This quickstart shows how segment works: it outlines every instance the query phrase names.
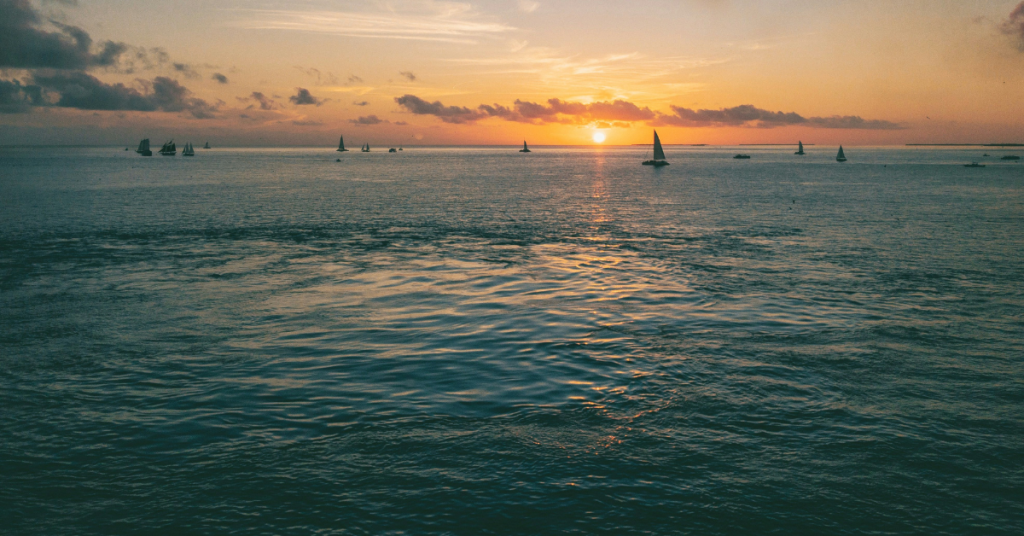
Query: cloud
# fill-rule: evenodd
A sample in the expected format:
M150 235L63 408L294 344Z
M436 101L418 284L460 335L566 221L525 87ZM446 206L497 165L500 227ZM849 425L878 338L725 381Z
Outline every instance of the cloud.
M214 73L211 78L221 84L228 84L229 82L228 78L224 75L220 73Z
M518 0L518 6L519 10L525 13L531 13L540 7L540 3L530 0Z
M349 120L349 122L358 125L370 125L385 124L390 123L390 121L381 119L375 115L371 115L367 116L362 116L357 119Z
M297 88L297 95L289 97L289 100L296 105L313 105L318 106L322 105L325 101L318 99L310 93L308 89L302 88Z
M26 68L85 69L94 66L107 66L116 63L118 57L129 49L126 44L107 41L101 44L97 52L93 53L92 40L88 33L79 27L67 25L54 21L48 21L54 31L49 31L44 20L28 0L0 0L0 68Z
M475 121L487 117L489 114L476 110L472 110L468 108L455 106L444 106L439 100L432 103L426 101L414 95L407 94L400 97L395 98L396 103L404 107L413 114L424 115L432 115L447 123L459 124Z
M363 83L363 79L360 77L355 75L351 75L347 80L346 85L357 83Z
M190 65L182 63L173 63L172 66L175 71L183 74L186 78L193 79L197 79L201 77L199 73Z
M352 11L257 10L242 10L246 19L233 21L233 26L254 30L300 31L354 37L388 39L433 41L463 43L475 43L477 38L511 31L516 29L500 23L481 20L469 4L446 1L399 2L397 7L389 5L378 12Z
M313 120L293 120L291 123L297 126L322 126L323 124L322 122Z
M41 88L37 86L26 86L17 80L0 80L0 114L23 113L30 111L32 106L42 101Z
M157 77L153 81L139 80L145 91L120 84L107 84L86 73L77 71L49 71L33 73L30 83L21 87L22 101L37 106L52 106L85 110L109 110L186 112L199 119L214 118L218 107L192 96L192 92L171 78ZM6 82L5 88L9 88L10 82Z
M357 102L353 102L354 105L359 106L366 106L370 104L368 101L359 101Z
M672 114L659 114L651 124L658 126L708 127L749 126L761 128L773 128L794 125L799 125L817 128L878 130L897 130L905 127L889 121L875 120L866 120L858 116L804 117L794 112L768 111L749 104L719 110L703 109L695 110L671 105Z
M415 74L409 71L403 71L399 72L399 74L411 82L416 82L417 78Z
M1017 39L1017 45L1019 50L1024 52L1024 2L1021 2L1009 15L1006 21L1003 22L999 29L1005 34L1011 36Z
M329 72L324 73L315 68L305 68L301 66L293 66L297 69L301 71L315 80L315 86L335 86L339 85L339 80L333 73Z
M236 98L241 102L254 102L247 108L250 109L258 105L259 109L267 111L275 109L276 102L272 99L259 92L253 92L249 97L240 97Z
M473 108L443 105L440 101L428 102L414 95L405 95L395 99L398 104L417 115L432 115L448 123L469 123L492 117L511 121L535 124L554 123L598 126L598 128L626 128L636 121L656 126L706 127L747 127L770 128L798 125L814 128L874 130L898 130L906 127L894 122L879 120L866 120L858 116L803 117L795 112L774 112L747 105L715 110L706 109L694 110L671 105L672 114L657 112L622 99L586 103L574 102L553 98L543 104L516 99L511 107L498 104L483 104Z

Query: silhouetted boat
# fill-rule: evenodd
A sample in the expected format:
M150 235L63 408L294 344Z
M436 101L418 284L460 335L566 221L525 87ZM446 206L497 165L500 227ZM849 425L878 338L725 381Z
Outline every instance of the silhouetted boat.
M397 149L395 148L389 148L388 152L391 153L397 153Z
M1020 160L1020 158L1021 157L1012 155L1002 156L1001 160L1012 160L1017 161L1015 160Z
M642 165L649 165L657 167L665 166L670 164L665 159L665 155L659 138L655 129L654 134L654 151L652 160L647 160L642 162Z
M403 151L403 148L401 144L400 147L399 146L398 151Z
M336 150L339 152L348 152L344 145L343 136L341 136L339 142L339 148Z
M751 158L750 155L740 154L738 154L733 157L735 159L749 159Z
M152 152L150 148L150 139L143 139L140 143L138 149L135 151L139 154L143 156L152 156Z
M840 146L836 159L839 162L846 162L847 160L844 153L842 146Z
M524 142L523 149L519 150L520 153L529 153L532 151L528 148L527 143L524 139Z
M964 167L971 168L983 168L987 166L980 164L977 162L971 162L973 163L964 165Z
M207 141L204 146L203 149L211 149L211 148L208 141Z
M361 149L361 152L370 152L370 148L367 142Z
M194 148L193 147L190 143L186 143L186 145L183 150L182 155L183 156L195 156Z
M164 156L175 156L177 152L176 150L176 146L172 140L165 143L160 150L159 153Z
M798 151L793 154L797 155L805 155L804 149L803 146L802 141L798 141Z

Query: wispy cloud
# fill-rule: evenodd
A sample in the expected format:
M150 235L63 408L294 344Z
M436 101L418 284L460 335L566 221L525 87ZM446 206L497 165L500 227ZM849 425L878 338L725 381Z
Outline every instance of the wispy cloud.
M255 30L278 30L322 33L349 37L450 42L455 43L475 43L480 37L498 35L516 29L503 23L486 20L475 12L469 4L453 2L428 2L404 3L399 10L394 8L387 11L314 11L292 10L243 10L244 16L230 24L237 27Z
M1003 33L1012 37L1016 38L1018 49L1024 52L1024 2L1020 2L1007 18L1002 24L1000 28Z

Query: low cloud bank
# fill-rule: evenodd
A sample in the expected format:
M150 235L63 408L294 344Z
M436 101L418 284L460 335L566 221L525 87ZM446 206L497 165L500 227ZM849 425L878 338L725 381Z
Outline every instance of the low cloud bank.
M498 104L482 104L474 108L446 105L439 101L429 102L414 95L409 94L395 98L395 102L413 114L434 116L444 122L456 124L469 123L493 117L511 121L538 124L556 123L585 125L595 124L600 128L629 126L636 121L654 126L707 127L740 127L773 128L797 125L815 128L877 130L895 130L905 128L902 124L881 120L869 120L856 116L805 117L795 112L770 111L751 105L743 105L730 108L695 110L671 105L671 114L654 111L625 100L602 101L590 103L569 102L554 98L543 104L517 100L509 107Z

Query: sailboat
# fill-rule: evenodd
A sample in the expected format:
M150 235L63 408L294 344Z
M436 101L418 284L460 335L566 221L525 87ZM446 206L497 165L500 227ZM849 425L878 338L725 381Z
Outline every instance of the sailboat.
M195 156L194 148L193 147L191 143L187 143L182 153L182 156Z
M847 160L844 153L842 146L840 146L836 159L839 162L846 162Z
M176 150L176 146L172 140L165 143L159 151L161 155L166 156L175 156L177 151Z
M140 141L139 148L135 151L139 154L143 156L152 156L152 152L150 148L150 141L148 138Z
M522 149L518 152L523 153L529 153L532 151L528 148L527 143L524 139L524 142L523 149Z
M361 149L361 152L370 152L370 148L367 142Z
M401 144L400 143L400 148L399 146L398 151L403 151L403 148Z
M339 147L336 152L348 152L344 145L343 136L341 136L340 139L339 143Z
M209 142L207 141L204 146L203 149L211 149Z
M798 151L793 154L798 155L805 155L805 154L803 146L802 141L798 141Z
M660 140L656 131L654 131L654 159L643 161L641 165L650 165L658 167L669 165L669 164L665 159L665 155Z

